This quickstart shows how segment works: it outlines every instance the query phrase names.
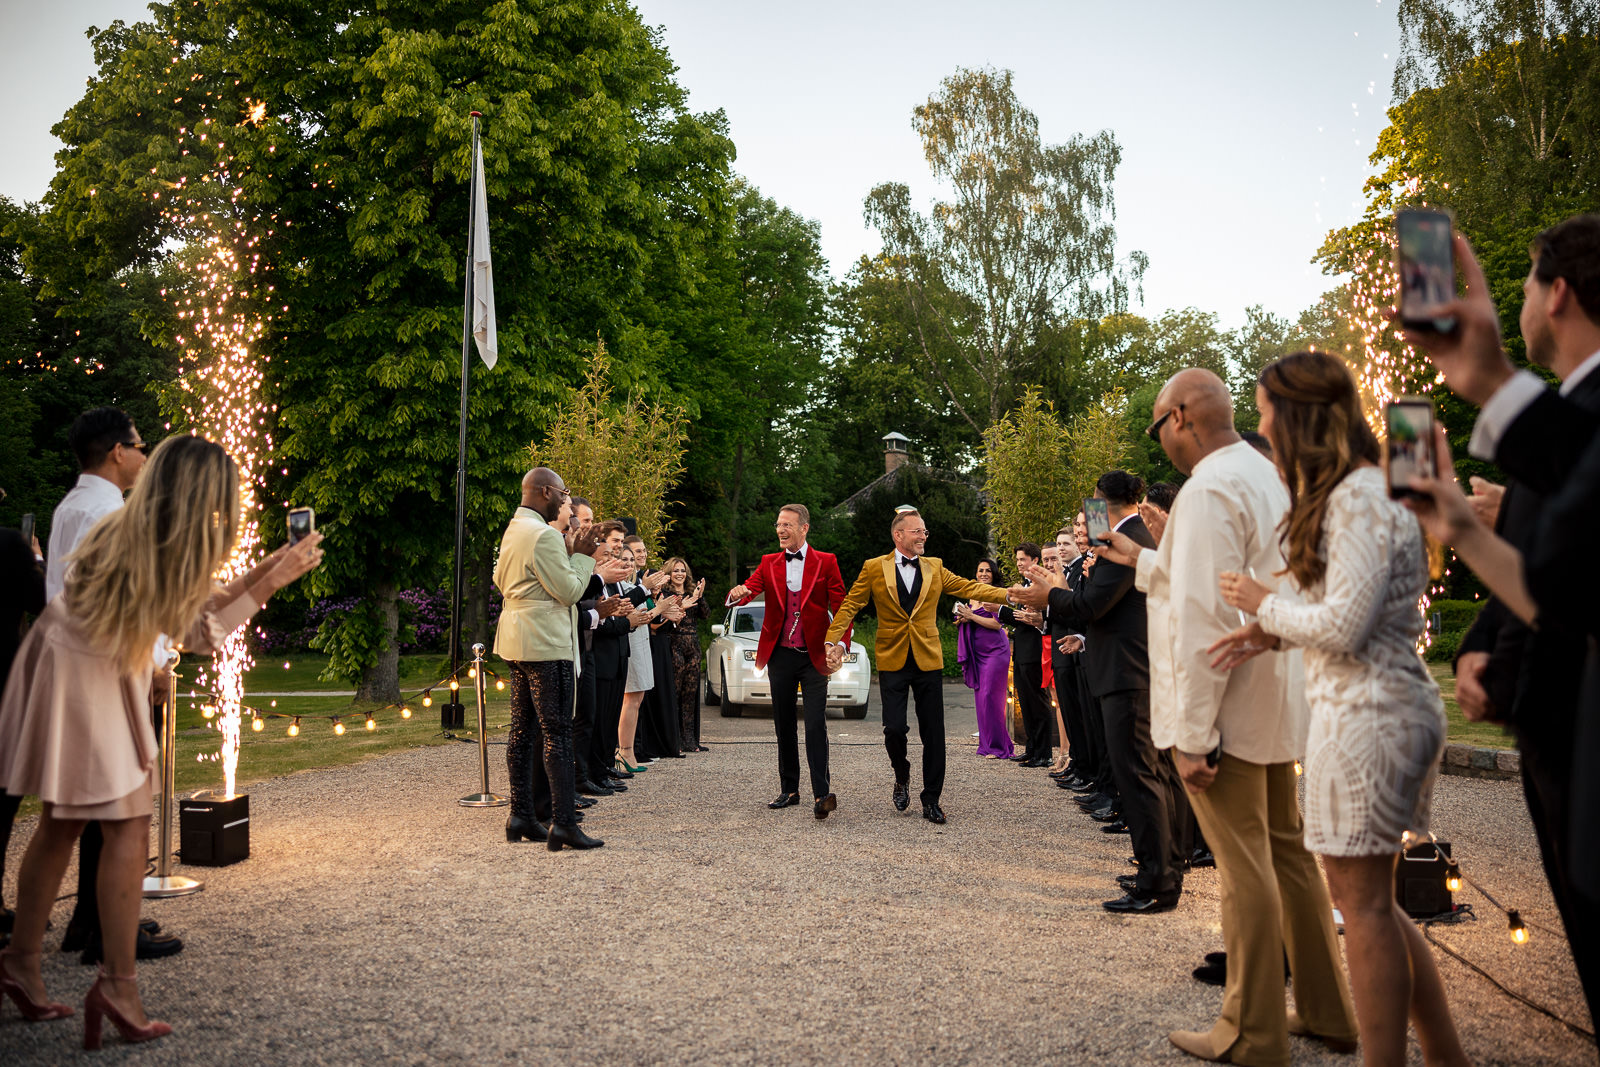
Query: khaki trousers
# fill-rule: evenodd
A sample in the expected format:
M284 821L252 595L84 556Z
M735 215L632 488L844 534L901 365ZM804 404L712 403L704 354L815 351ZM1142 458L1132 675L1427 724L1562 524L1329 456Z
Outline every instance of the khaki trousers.
M1223 753L1212 786L1189 799L1215 859L1221 883L1222 926L1227 957L1227 976L1221 1015L1210 1031L1214 1054L1240 1064L1284 1065L1290 1062L1282 967L1287 949L1296 1008L1302 1021L1317 1035L1354 1040L1358 1036L1353 1003L1339 957L1329 893L1316 861L1304 846L1293 763L1254 764Z

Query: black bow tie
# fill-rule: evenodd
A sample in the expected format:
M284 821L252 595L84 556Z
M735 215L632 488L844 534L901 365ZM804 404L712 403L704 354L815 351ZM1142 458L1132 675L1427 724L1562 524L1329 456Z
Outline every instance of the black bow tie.
M899 556L897 560L899 566L904 567L913 567L917 565L916 559L902 556Z
M785 551L785 557L786 561L790 561L803 560L804 556L804 550L791 552Z

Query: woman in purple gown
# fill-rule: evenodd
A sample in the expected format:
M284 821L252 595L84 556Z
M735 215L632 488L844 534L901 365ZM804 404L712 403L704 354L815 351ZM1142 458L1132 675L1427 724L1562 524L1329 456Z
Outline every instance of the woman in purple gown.
M1008 672L1011 647L993 606L973 601L969 603L957 603L955 610L958 638L958 659L967 686L975 691L979 739L977 755L987 758L1007 759L1013 754L1013 748L1007 721ZM976 564L976 581L994 585L999 580L999 568L995 561L986 559Z

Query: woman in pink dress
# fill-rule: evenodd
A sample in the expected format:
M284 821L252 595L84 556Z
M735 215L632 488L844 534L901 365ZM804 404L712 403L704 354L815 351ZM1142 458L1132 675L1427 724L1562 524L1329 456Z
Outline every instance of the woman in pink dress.
M987 758L1008 759L1014 751L1006 719L1010 644L994 607L977 601L957 604L955 610L958 638L958 660L967 686L976 691L975 696L979 739L977 755ZM997 584L1000 570L994 560L984 559L977 564L975 579L984 584Z
M0 989L31 1022L70 1016L73 1008L48 1000L40 969L43 933L73 847L86 821L100 820L105 840L97 881L105 960L85 1002L85 1048L99 1048L102 1017L108 1016L127 1041L144 1041L171 1033L170 1025L147 1019L134 981L135 944L152 804L152 770L159 752L150 713L157 641L164 635L181 635L183 651L207 652L253 615L268 596L317 565L321 558L318 533L275 552L227 587L216 587L212 576L233 550L240 514L238 468L221 446L197 436L176 435L158 446L124 507L99 520L72 556L63 593L51 601L23 641L0 701L0 787L11 795L40 795L44 812L19 868L16 916L11 946L0 953Z

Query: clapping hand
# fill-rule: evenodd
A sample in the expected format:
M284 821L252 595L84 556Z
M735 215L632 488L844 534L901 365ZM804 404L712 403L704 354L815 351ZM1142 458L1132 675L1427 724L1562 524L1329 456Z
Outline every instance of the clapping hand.
M1068 635L1061 638L1057 643L1058 650L1065 654L1072 654L1082 651L1084 644L1082 635Z
M599 618L603 619L627 612L631 609L631 603L627 597L618 596L600 598L596 603L596 611Z
M689 608L694 606L699 603L703 595L705 584L705 579L701 578L695 585L692 593L684 602L684 607Z
M657 571L646 575L642 583L646 589L653 593L658 591L667 583L668 577L665 571Z
M1256 614L1262 601L1271 590L1253 577L1236 572L1224 571L1219 576L1219 588L1224 599L1228 604L1249 614Z
M1505 491L1504 486L1487 480L1478 476L1471 476L1468 480L1473 492L1468 501L1480 522L1492 529L1496 526L1499 511Z
M574 535L569 532L568 543L569 555L584 555L598 559L598 555L603 545L598 528L592 524L588 529Z
M1037 629L1043 625L1043 617L1038 611L1031 608L1022 608L1014 612L1015 619L1019 622Z
M1141 519L1155 544L1160 544L1169 517L1169 513L1149 503L1145 502L1138 505L1138 511Z
M663 603L661 609L661 618L674 622L683 619L685 614L681 597L675 596L666 599Z
M631 628L636 628L648 622L654 613L650 609L642 607L637 607L628 613L627 618Z
M1040 564L1028 562L1022 565L1021 572L1023 576L1037 585L1041 584L1051 588L1066 588L1065 575L1058 571L1047 569Z
M1437 318L1455 318L1456 328L1448 335L1426 330L1403 330L1406 340L1429 357L1454 393L1481 407L1513 373L1514 369L1503 348L1499 320L1484 273L1466 239L1455 233L1453 240L1455 256L1464 284L1465 294L1434 312ZM1390 309L1389 319L1398 320L1398 309Z
M632 572L631 566L624 561L615 557L599 561L594 571L604 583L613 584L631 576Z
M1049 585L1042 582L1038 582L1032 585L1025 586L1020 584L1012 586L1008 591L1008 600L1016 607L1041 609L1047 606L1051 589Z
M1252 622L1233 631L1210 646L1206 651L1212 655L1211 666L1219 670L1230 670L1264 652L1279 646L1280 640L1277 636L1266 633L1259 622Z

